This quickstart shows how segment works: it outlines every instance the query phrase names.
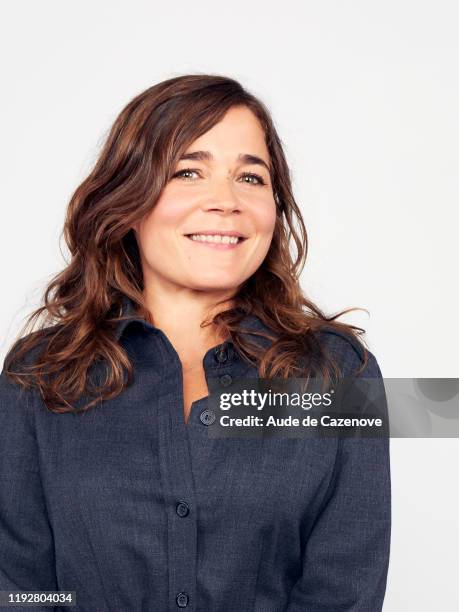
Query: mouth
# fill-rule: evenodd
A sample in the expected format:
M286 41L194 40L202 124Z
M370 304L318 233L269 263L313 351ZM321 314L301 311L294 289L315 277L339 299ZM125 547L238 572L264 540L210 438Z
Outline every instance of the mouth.
M214 233L205 231L207 232L198 232L190 234L185 234L184 236L196 244L222 250L234 249L245 241L248 238L237 232L216 232Z

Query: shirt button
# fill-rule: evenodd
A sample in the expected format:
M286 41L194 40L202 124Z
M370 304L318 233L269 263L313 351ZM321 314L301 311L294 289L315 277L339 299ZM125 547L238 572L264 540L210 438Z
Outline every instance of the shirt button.
M228 358L228 353L226 349L225 348L221 348L216 350L215 354L215 358L217 362L222 363L226 362Z
M229 386L232 382L233 381L232 376L228 374L224 374L224 375L220 377L220 382L224 387Z
M188 604L189 598L186 592L181 592L177 594L176 598L177 606L183 608L187 606Z
M184 517L188 515L189 513L189 507L187 503L183 501L181 501L177 503L176 508L176 512L180 517Z
M211 410L207 409L200 414L200 418L201 422L205 425L210 425L215 421L216 417L215 413Z

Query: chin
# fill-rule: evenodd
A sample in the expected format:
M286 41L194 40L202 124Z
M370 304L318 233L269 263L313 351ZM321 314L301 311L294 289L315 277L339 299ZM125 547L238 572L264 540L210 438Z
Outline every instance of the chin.
M195 290L206 291L227 291L236 290L240 286L241 282L239 279L231 278L232 279L218 278L211 278L207 279L200 277L202 278L197 279L194 281L190 281L189 286Z

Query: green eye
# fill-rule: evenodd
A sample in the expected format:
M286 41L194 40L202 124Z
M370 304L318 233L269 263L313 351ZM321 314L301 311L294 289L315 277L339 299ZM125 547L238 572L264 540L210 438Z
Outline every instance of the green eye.
M172 178L179 178L177 177L183 178L186 180L193 180L188 177L181 176L185 173L199 172L197 170L193 169L183 169L185 170L178 171L178 172L174 174Z
M261 176L253 173L243 173L241 176L244 178L249 177L254 178L259 182L257 183L251 183L254 184L265 185L265 182Z
M263 178L259 175L254 173L245 172L241 174L240 178L244 179L248 178L256 180L254 181L247 181L242 181L255 186L267 185ZM186 173L190 174L195 173L199 175L199 169L185 168L175 173L171 178L181 178L190 181L195 180L189 177L185 176Z

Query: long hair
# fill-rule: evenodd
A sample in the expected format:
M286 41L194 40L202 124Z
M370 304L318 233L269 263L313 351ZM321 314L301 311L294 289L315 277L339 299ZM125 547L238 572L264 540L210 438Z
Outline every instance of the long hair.
M365 330L335 320L353 308L328 317L303 293L299 280L307 255L308 242L305 224L292 192L291 177L281 142L267 107L236 80L220 75L191 74L168 79L141 92L124 107L114 122L91 172L76 189L68 205L63 232L71 257L69 263L46 287L42 306L32 312L5 359L5 372L11 380L27 388L37 387L49 411L57 413L75 411L73 403L85 394L92 398L82 409L87 410L99 402L116 396L132 381L133 365L113 332L121 316L121 304L126 297L132 300L138 313L148 322L152 322L143 295L144 285L138 245L131 226L151 211L172 174L181 155L192 142L219 122L232 106L243 105L252 111L262 126L272 164L272 182L276 206L276 221L272 242L263 263L239 290L233 301L234 306L215 315L212 320L202 323L214 325L217 332L230 339L242 357L257 365L260 377L321 376L327 379L339 377L339 367L323 348L315 332L327 328L347 335L363 347L364 367L367 362L367 351L359 337ZM273 344L266 350L241 332L240 323L247 314L257 316L273 333ZM92 388L90 372L99 361L106 365L106 376L102 385ZM20 362L30 352L34 353L33 363ZM38 329L28 333L38 323Z

